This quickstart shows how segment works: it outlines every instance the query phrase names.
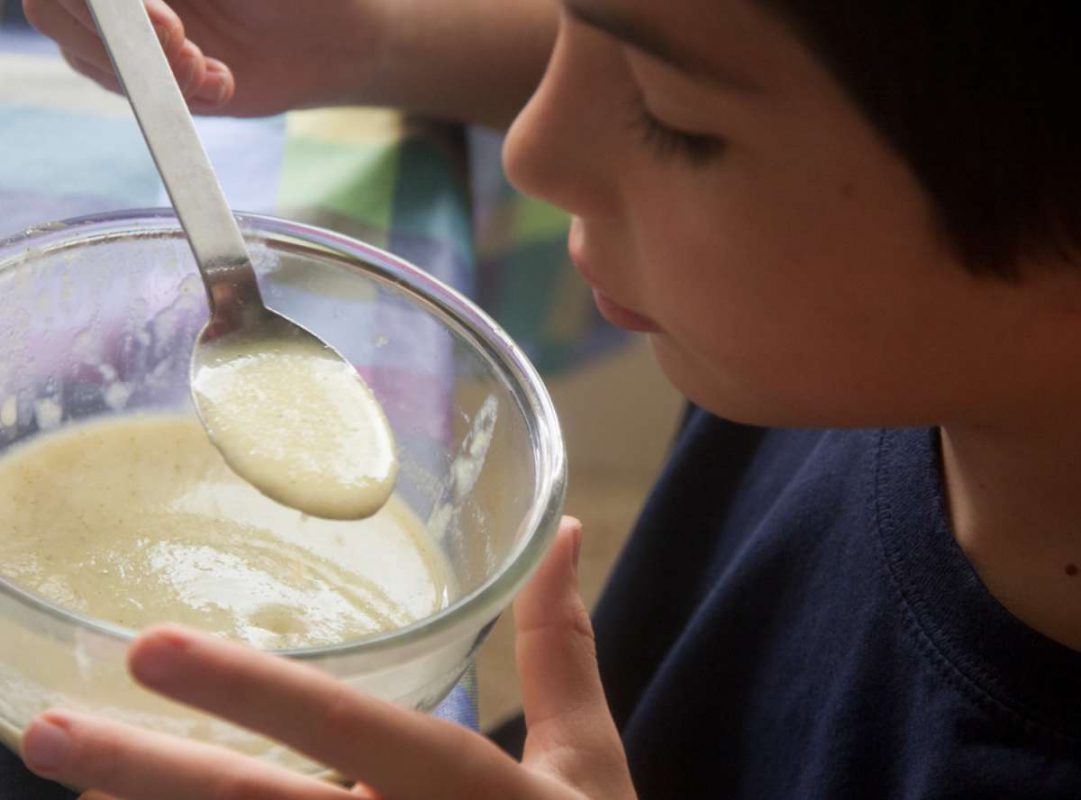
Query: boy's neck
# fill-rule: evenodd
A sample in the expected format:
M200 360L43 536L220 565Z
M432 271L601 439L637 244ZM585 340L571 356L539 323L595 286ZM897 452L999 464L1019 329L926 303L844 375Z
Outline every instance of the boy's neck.
M1021 429L951 426L942 428L942 457L949 511L956 540L993 596L1018 618L1046 636L1081 652L1081 424L1052 425L1042 418Z

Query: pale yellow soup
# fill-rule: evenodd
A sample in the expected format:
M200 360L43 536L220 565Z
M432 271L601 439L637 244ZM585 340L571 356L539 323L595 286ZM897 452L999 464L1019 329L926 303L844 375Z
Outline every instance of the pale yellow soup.
M416 516L395 496L376 515L360 521L334 521L310 517L267 498L230 471L193 416L131 416L66 427L16 447L0 458L0 569L6 578L71 611L136 629L161 621L180 622L266 648L292 648L341 643L410 624L447 606L452 589L448 568Z

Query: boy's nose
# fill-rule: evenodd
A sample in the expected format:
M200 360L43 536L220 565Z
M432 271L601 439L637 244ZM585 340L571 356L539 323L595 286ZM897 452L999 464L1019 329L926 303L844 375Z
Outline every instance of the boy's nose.
M610 193L606 177L614 155L604 144L610 133L611 119L604 119L604 90L595 77L605 73L589 63L595 56L568 37L564 23L543 80L531 99L510 128L503 149L504 166L509 179L519 190L560 207L574 214L587 217L605 215Z

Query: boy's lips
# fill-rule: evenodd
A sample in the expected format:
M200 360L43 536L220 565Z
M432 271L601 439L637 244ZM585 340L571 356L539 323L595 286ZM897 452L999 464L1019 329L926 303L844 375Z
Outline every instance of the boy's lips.
M593 294L595 303L602 316L613 325L633 331L651 333L660 332L659 326L648 318L619 304L598 288L594 287Z
M568 248L572 263L592 288L595 303L602 316L613 325L633 331L652 333L660 331L660 327L651 319L618 303L600 287L593 275L582 252L581 238L571 235Z

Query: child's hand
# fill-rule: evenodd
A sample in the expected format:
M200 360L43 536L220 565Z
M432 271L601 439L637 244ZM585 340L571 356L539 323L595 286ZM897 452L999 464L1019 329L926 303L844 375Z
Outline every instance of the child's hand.
M294 0L170 0L145 0L145 5L186 98L194 111L242 116L268 115L295 107L349 102L377 70L389 4L384 0L321 0L311 3L298 3ZM57 41L66 60L77 70L110 90L119 91L118 81L84 0L23 0L27 17L38 30Z
M634 795L623 750L606 705L597 670L592 633L587 614L578 595L575 562L580 536L579 523L566 519L550 556L516 603L517 650L528 730L525 757L520 765L480 735L452 723L357 694L315 670L232 643L167 626L145 633L130 649L129 667L138 680L156 691L269 736L361 782L353 793L223 750L88 717L50 711L35 721L23 737L23 754L30 768L44 777L95 790L86 797L122 797L126 800L235 800L356 800L357 796L401 800L501 798L556 800L563 798L622 800Z

